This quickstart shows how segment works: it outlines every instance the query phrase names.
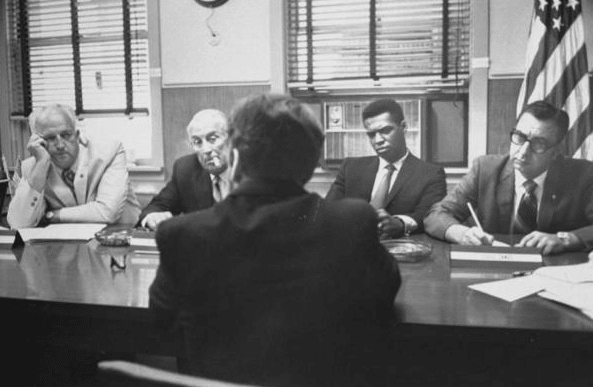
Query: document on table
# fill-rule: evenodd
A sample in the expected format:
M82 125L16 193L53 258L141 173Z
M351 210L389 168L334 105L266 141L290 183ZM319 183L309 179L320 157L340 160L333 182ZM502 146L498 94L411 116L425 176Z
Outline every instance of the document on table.
M23 241L23 242L32 241L72 240L78 240L85 241L94 238L95 233L105 228L106 224L98 223L56 223L41 228L26 228L18 229L17 231Z
M470 288L510 302L534 294L572 307L580 310L589 317L593 318L593 261L581 264L552 266L547 266L536 269L533 274L511 279L469 285Z
M539 292L545 289L545 280L542 280L539 276L533 275L526 276L508 279L477 284L469 285L469 288L504 300L510 302Z

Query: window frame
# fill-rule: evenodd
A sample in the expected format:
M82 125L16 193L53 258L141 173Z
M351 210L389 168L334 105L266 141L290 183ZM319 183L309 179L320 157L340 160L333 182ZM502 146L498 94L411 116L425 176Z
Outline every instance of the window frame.
M146 133L151 139L151 151L148 157L136 159L134 164L129 164L129 171L134 172L144 172L161 173L164 164L162 120L162 101L160 55L160 46L159 1L147 0L146 4L147 20L147 42L148 46L147 67L148 72L147 87L149 96L147 109L141 111L129 112L126 116L126 111L114 112L89 112L78 114L79 119L102 117L116 117L127 120L139 116L147 116L151 127L146 129ZM8 125L2 125L0 133L2 137L2 153L8 158L10 167L17 158L25 158L29 155L26 149L26 144L30 135L25 115L16 115L11 113L12 89L9 67L10 63L8 52L8 38L1 43L6 48L4 55L0 55L0 66L0 79L5 82L10 93L4 93L8 102L0 112L3 121L7 121ZM0 11L2 18L4 31L8 32L8 3L6 2Z

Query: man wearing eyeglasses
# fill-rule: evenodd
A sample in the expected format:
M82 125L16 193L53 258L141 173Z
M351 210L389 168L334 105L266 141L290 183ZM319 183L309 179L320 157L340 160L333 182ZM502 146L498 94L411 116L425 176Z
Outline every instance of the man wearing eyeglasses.
M59 104L53 104L32 112L28 119L32 134L26 147L32 156L22 162L22 177L9 206L7 220L12 229L36 226L42 224L61 222L76 222L118 224L135 224L140 212L140 207L129 181L124 149L121 142L97 136L86 136L77 129L77 121L75 113L71 107Z
M435 237L463 245L491 245L494 239L492 234L508 234L521 236L517 246L536 247L545 255L571 250L591 249L593 245L593 162L562 157L563 140L568 130L569 120L567 113L544 101L537 101L526 106L521 113L515 127L511 132L510 152L506 155L488 155L477 158L468 174L461 181L443 200L432 207L424 222L426 231ZM483 228L469 225L470 211L468 203L473 207Z
M151 230L155 230L159 223L181 213L187 213L207 208L225 198L231 190L231 184L228 170L227 151L228 123L227 118L223 112L213 109L204 109L195 114L187 127L187 131L189 142L195 153L181 157L175 161L171 179L163 189L153 198L140 215L138 225Z
M363 123L370 142L378 156L351 158L345 159L337 176L326 196L327 200L337 200L345 198L361 198L370 202L376 210L379 216L378 231L381 238L396 238L415 232L423 231L423 218L431 206L446 195L446 182L443 168L422 161L409 152L405 138L406 124L401 106L393 99L381 99L373 102L364 109L362 115Z

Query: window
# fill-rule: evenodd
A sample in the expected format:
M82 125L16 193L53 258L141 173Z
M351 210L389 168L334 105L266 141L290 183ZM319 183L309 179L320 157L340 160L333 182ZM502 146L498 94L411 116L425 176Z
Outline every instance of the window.
M326 130L324 161L328 167L339 165L343 158L375 154L366 137L361 116L365 106L373 100L383 97L395 99L401 104L408 127L406 135L408 147L413 154L433 163L451 167L464 166L467 162L467 96L469 68L469 24L470 0L287 0L288 25L287 44L288 85L291 93L312 105L319 113Z
M151 122L148 116L150 104L150 91L148 54L147 3L143 0L8 0L7 7L9 32L11 99L11 117L27 117L33 108L56 102L67 104L75 108L77 115L82 118L81 127L90 130L100 130L121 139L135 158L151 158ZM122 134L126 129L135 134L131 143L128 134ZM137 137L138 130L143 131L143 136Z
M433 83L451 82L458 83L460 78L465 79L469 71L469 0L288 0L288 75L290 87L336 85L340 81L366 81L375 82L380 80L397 79L408 82L414 80L427 86ZM363 82L351 83L364 86Z

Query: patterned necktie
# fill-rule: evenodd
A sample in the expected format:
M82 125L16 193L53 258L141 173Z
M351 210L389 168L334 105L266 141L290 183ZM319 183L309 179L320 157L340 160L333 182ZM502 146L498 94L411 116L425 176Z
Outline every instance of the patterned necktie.
M387 164L385 167L387 170L376 191L370 202L375 209L379 209L384 207L387 196L389 191L391 179L392 175L396 168L391 164Z
M73 185L75 174L72 170L68 169L66 169L62 171L62 178L66 185L72 190L74 190L74 183Z
M215 175L213 179L213 197L216 202L220 202L222 199L222 194L220 184L220 176L216 175Z
M522 196L513 225L514 229L514 232L525 234L537 229L537 199L534 192L538 185L533 180L528 180L523 183L526 192Z

